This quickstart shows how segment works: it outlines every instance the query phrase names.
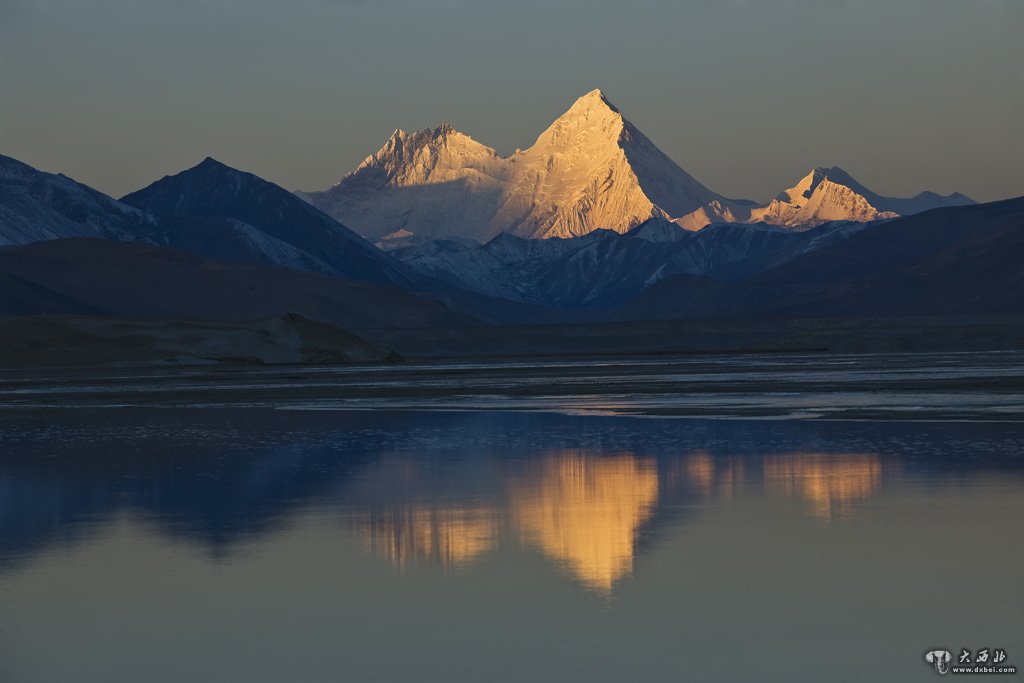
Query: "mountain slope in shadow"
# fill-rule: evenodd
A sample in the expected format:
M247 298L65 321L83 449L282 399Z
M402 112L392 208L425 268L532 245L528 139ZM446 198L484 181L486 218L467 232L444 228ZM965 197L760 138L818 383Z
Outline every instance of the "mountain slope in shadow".
M230 167L208 157L195 167L157 181L122 198L122 202L150 215L163 217L168 245L227 260L262 262L409 288L416 279L399 263L344 226L285 189L251 174Z
M208 320L252 320L290 313L349 329L441 327L474 324L476 319L456 312L435 299L372 283L261 265L218 262L194 254L145 243L79 238L0 248L0 278L17 278L22 295L8 289L0 300L0 314L81 313Z
M619 320L642 320L771 316L778 317L944 315L1024 312L1024 273L1019 266L1024 258L1024 197L986 204L937 209L868 228L842 242L793 259L735 285L692 276L668 278L644 291L618 313Z

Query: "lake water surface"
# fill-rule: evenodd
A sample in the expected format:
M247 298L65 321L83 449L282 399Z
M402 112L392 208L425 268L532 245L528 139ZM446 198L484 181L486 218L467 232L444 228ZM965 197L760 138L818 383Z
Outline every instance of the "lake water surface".
M936 674L922 659L928 649L1003 648L1009 664L1024 665L1024 427L1021 423L686 419L538 412L310 409L292 408L8 408L0 418L0 682L212 681L932 681Z

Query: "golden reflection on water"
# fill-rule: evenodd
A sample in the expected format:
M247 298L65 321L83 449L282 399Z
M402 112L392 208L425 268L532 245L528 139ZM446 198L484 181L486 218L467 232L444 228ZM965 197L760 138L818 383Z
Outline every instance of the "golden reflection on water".
M701 449L669 461L663 471L662 488L699 494L703 496L713 496L730 497L743 486L746 471L743 459L738 457L718 458Z
M704 452L696 452L684 458L684 470L687 482L702 493L709 494L715 483L716 467L714 457Z
M399 568L416 561L426 561L439 564L448 569L463 569L496 546L499 526L497 511L489 507L445 506L418 506L386 508L367 517L363 525L364 540L369 548L387 558Z
M399 504L377 506L359 520L366 545L400 568L414 562L436 563L447 569L464 569L498 546L503 538L538 550L586 587L607 595L633 569L637 547L644 525L651 521L659 504L671 504L674 500L713 499L725 503L759 482L749 480L753 461L742 456L717 457L700 450L663 462L659 473L658 461L629 454L602 456L580 451L557 451L534 460L512 464L502 473L504 494L485 504ZM884 473L879 455L799 453L764 456L761 460L764 489L803 500L812 516L825 522L851 516L878 490Z
M653 514L659 492L658 472L655 461L628 455L605 457L590 457L578 452L566 452L544 458L527 473L514 478L509 492L512 527L523 543L537 548L564 567L583 584L601 592L609 593L616 581L631 572L640 528Z
M788 496L798 496L808 503L808 509L813 516L823 521L830 521L835 518L849 518L861 503L871 497L880 485L882 477L882 459L876 454L852 454L838 455L818 454L768 455L762 460L766 486L783 490Z

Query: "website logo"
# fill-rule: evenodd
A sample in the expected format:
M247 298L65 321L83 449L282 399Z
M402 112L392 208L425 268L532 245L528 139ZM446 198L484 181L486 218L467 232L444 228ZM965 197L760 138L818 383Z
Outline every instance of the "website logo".
M949 672L952 659L952 653L947 650L933 650L925 653L925 661L934 666L936 673L945 675Z
M961 648L959 655L954 662L954 656L951 651L944 649L934 649L925 653L924 658L925 662L933 667L938 675L953 674L1016 674L1016 666L1006 664L1007 655L1005 648L985 648L974 650L967 648Z

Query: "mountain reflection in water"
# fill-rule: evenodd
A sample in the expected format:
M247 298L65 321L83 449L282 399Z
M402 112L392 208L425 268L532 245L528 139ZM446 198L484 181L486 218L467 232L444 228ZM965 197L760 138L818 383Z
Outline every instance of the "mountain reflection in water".
M1020 431L1011 428L1003 441L951 462L948 447L997 432L990 426L931 427L928 439L908 425L828 425L687 421L545 415L403 414L322 414L302 416L301 430L281 430L282 422L294 429L299 412L242 411L228 414L240 424L218 418L184 428L177 422L195 415L137 413L104 426L106 436L90 442L73 425L45 424L47 439L18 437L17 430L7 428L8 448L0 466L0 567L16 567L53 544L71 545L103 532L103 524L125 515L145 520L162 534L201 545L214 558L231 561L235 546L279 534L304 513L337 520L357 533L363 550L384 558L404 572L432 564L453 572L467 571L502 548L539 554L584 588L606 595L633 572L639 555L667 529L700 517L710 501L724 507L744 499L792 499L813 520L838 523L855 517L891 481L904 477L909 466L927 483L994 469L1020 471L1014 454Z
M563 567L585 585L599 591L610 592L615 582L631 572L640 528L653 516L659 493L658 471L654 460L625 455L597 457L577 450L545 456L522 473L509 478L509 504L511 523L522 543L536 548Z
M761 473L750 492L762 490L801 501L809 515L823 522L849 518L875 494L883 482L882 458L874 454L788 453L744 459L736 457L719 459L703 451L657 459L626 454L607 455L579 450L546 453L526 462L510 462L501 468L502 492L487 504L448 503L382 504L354 517L368 547L400 568L426 561L454 571L463 570L505 542L536 550L585 587L609 595L617 582L631 574L640 539L658 511L659 500L674 505L712 497L726 502L744 487L747 469ZM413 477L430 487L429 477Z
M453 503L380 504L354 516L368 547L390 560L398 569L422 561L437 563L449 570L462 570L497 546L499 541L537 549L588 587L609 593L616 581L631 571L640 528L653 516L659 492L659 478L656 460L625 454L605 456L574 450L546 453L537 459L502 466L500 494L487 504Z
M766 456L763 461L763 471L766 484L778 488L788 496L798 497L806 502L809 513L825 522L838 518L848 518L876 492L882 481L883 473L882 460L877 454L846 454L842 455L801 454L793 455Z
M356 523L362 528L367 547L391 560L397 567L402 568L417 561L428 561L437 563L448 569L460 569L468 567L472 562L496 546L498 533L498 512L490 507L469 507L454 505L424 506L415 505L407 507L395 506L369 512Z
M133 681L180 683L311 681L727 681L763 678L808 683L834 679L907 681L931 675L920 653L936 644L994 646L1021 653L1024 553L1015 541L1024 523L1024 424L694 420L530 413L141 409L0 411L0 680L22 683ZM982 552L957 552L966 538Z

